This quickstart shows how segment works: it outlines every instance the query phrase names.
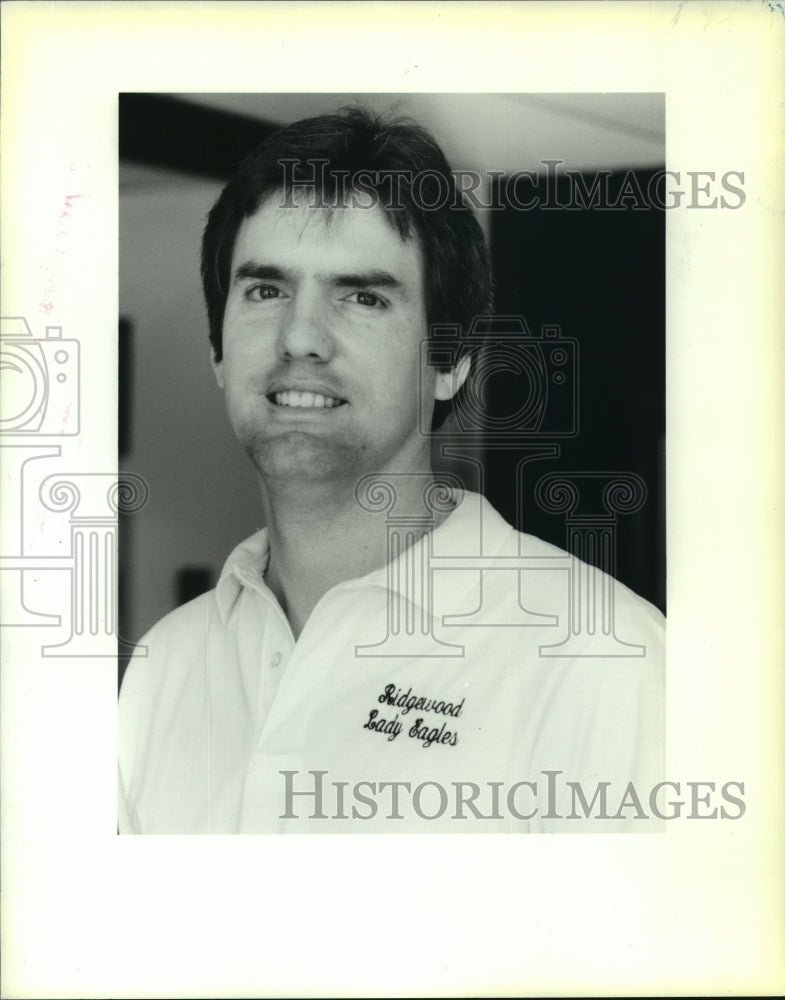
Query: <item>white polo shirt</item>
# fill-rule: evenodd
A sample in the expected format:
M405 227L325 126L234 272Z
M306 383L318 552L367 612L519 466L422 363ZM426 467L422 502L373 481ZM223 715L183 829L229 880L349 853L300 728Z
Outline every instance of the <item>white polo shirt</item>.
M269 555L266 529L234 549L215 589L168 614L144 638L125 676L120 701L120 831L124 833L551 832L650 832L661 829L648 799L661 776L664 695L663 624L661 613L619 583L538 539L515 531L479 496L468 492L444 523L376 572L336 585L318 603L297 640L263 576Z

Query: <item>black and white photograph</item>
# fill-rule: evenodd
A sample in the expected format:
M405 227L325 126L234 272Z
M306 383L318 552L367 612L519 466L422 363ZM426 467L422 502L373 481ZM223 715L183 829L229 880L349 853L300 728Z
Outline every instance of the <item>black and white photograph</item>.
M146 481L150 498L120 539L120 574L130 605L121 618L125 635L138 634L133 609L146 627L120 697L121 833L416 832L653 832L673 810L664 780L664 239L666 206L685 196L665 170L664 94L572 95L120 95L120 298L129 372L126 466ZM256 489L237 468L237 452L253 468ZM196 204L211 197L229 179L206 218ZM244 333L236 354L228 339L236 321ZM200 317L196 284L199 257L205 304ZM172 239L159 240L161 218L170 219ZM723 197L744 198L729 178ZM451 168L435 133L453 151Z
M67 3L2 4L2 196L0 650L3 997L776 995L782 991L783 687L782 669L783 428L782 66L785 14L781 3Z

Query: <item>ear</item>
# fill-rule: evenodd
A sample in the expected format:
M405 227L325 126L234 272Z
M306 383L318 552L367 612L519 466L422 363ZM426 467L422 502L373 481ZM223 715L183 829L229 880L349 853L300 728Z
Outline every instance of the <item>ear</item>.
M215 350L211 348L211 365L218 385L220 389L224 390L223 360L220 361L216 360Z
M471 366L471 358L465 354L449 372L436 372L436 383L434 393L436 400L446 401L452 399L463 385L469 374Z

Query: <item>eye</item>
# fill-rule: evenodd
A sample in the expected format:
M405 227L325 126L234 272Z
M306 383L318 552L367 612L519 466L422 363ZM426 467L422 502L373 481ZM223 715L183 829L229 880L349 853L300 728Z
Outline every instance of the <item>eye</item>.
M280 289L275 286L267 284L257 284L249 287L245 292L244 297L250 301L259 301L278 298L283 294Z
M353 293L347 297L345 301L350 301L368 308L381 309L387 308L387 304L380 296L368 291L359 291Z

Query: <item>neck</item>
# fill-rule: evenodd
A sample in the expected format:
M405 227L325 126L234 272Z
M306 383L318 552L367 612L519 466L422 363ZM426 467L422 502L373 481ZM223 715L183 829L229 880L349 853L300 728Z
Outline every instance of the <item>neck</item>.
M313 609L323 595L338 583L365 575L387 563L387 513L391 507L368 511L357 500L354 480L336 489L336 484L301 482L274 483L262 481L262 503L269 535L270 557L265 578L289 620L295 637L299 635ZM434 477L429 470L421 475L395 477L394 517L412 517L423 520L417 538L446 519L447 513L432 515L425 506L423 490Z

